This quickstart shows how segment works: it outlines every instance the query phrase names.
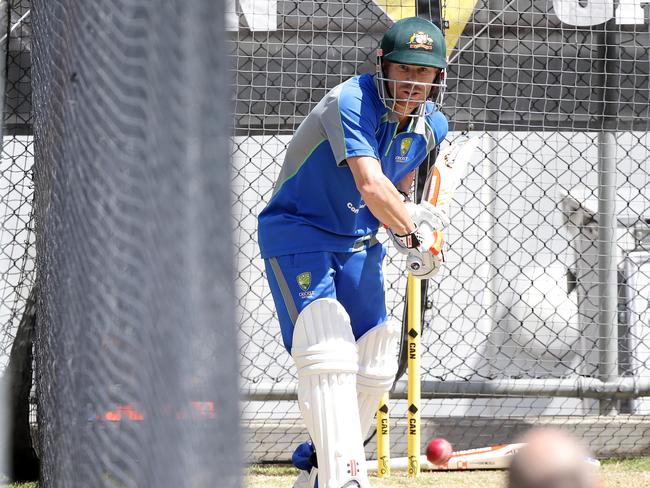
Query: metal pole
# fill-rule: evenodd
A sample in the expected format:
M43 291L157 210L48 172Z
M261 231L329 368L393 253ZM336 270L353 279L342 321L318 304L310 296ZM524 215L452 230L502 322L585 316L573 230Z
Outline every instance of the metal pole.
M604 103L603 126L598 138L598 271L599 311L598 315L599 333L599 378L606 383L614 382L618 376L618 365L617 282L616 241L616 133L610 124L615 123L616 105L616 83L618 79L616 74L618 54L613 30L616 25L610 22L606 25L604 36ZM616 401L612 399L600 400L600 415L615 415L617 411Z
M478 265L486 270L485 279L484 305L485 315L479 319L478 324L480 334L486 336L484 357L486 364L481 365L488 371L487 376L493 376L496 369L496 357L497 351L495 333L497 321L498 293L498 271L503 264L501 255L496 245L496 213L497 199L496 190L498 182L498 177L496 144L497 132L487 132L482 138L482 149L484 153L484 159L482 167L482 175L484 182L481 188L480 196L481 204L486 210L480 214L479 223L487 238L482 240L481 251L486 257L486 263Z
M574 377L540 379L536 378L523 379L503 378L493 380L471 381L458 380L430 381L423 381L420 395L422 399L457 398L501 398L505 397L552 398L630 399L650 396L650 378L629 377L618 377L615 382L605 383L595 377L578 376ZM248 401L296 401L297 395L295 383L257 383L242 391L242 398ZM408 381L401 380L397 382L391 394L392 399L407 399Z

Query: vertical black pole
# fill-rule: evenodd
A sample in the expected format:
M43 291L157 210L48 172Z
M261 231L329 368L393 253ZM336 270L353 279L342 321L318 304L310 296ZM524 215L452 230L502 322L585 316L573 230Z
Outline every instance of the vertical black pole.
M441 8L441 4L440 0L418 0L416 6L416 13L418 17L422 17L431 21L442 30ZM429 154L426 159L418 168L415 174L415 202L419 202L422 197L424 186L429 171L433 166L438 152L435 148ZM402 340L400 344L399 363L398 371L395 382L404 374L406 368L407 329L408 307L407 301L403 311L402 324ZM426 325L424 318L426 310L431 307L428 298L428 286L429 280L425 279L420 281L421 287L421 322L423 330Z
M441 2L438 0L418 0L416 7L417 16L426 18L426 19L430 20L440 28L442 28L441 17Z

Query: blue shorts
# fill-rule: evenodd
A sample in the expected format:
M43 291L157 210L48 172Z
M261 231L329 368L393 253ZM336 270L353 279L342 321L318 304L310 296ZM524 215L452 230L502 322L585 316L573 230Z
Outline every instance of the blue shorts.
M293 331L298 314L310 303L320 298L333 298L343 305L349 315L354 336L358 339L372 328L387 321L382 264L386 253L381 243L377 243L366 249L353 252L312 252L288 255L265 259L266 272L279 318L283 341L287 351L291 352Z

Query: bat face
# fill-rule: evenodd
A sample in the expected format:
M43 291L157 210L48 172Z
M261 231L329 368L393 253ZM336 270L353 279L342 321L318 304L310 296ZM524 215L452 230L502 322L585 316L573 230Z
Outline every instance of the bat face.
M454 452L447 464L440 467L440 469L460 470L471 469L504 469L509 467L513 455L526 444L517 443L515 444L505 444L492 446L484 448L461 451Z
M446 464L441 465L437 465L429 463L426 456L421 456L420 463L423 469L432 470L476 470L507 469L510 465L513 455L526 444L521 443L516 443L512 444L503 444L480 448L453 452L451 457ZM392 469L404 469L408 467L408 458L390 458L390 465ZM369 470L376 469L377 461L367 461Z

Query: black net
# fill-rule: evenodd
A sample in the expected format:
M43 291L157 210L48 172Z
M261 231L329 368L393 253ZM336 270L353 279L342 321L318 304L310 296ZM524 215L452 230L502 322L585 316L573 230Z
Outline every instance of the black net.
M230 166L226 147L229 122L228 65L224 50L223 3L213 1L191 2L100 2L38 1L33 4L34 29L35 197L39 289L37 345L39 432L42 472L40 486L129 486L238 486L241 473L238 428L236 333L233 306L231 234L222 225L230 219Z
M650 62L647 55L650 37L646 24L623 26L616 24L615 20L590 26L577 27L560 21L551 1L514 1L483 2L479 1L451 57L453 73L447 112L452 112L453 127L457 130L484 130L563 131L608 129L646 131L648 127L650 83ZM616 90L616 94L607 94L608 84Z

